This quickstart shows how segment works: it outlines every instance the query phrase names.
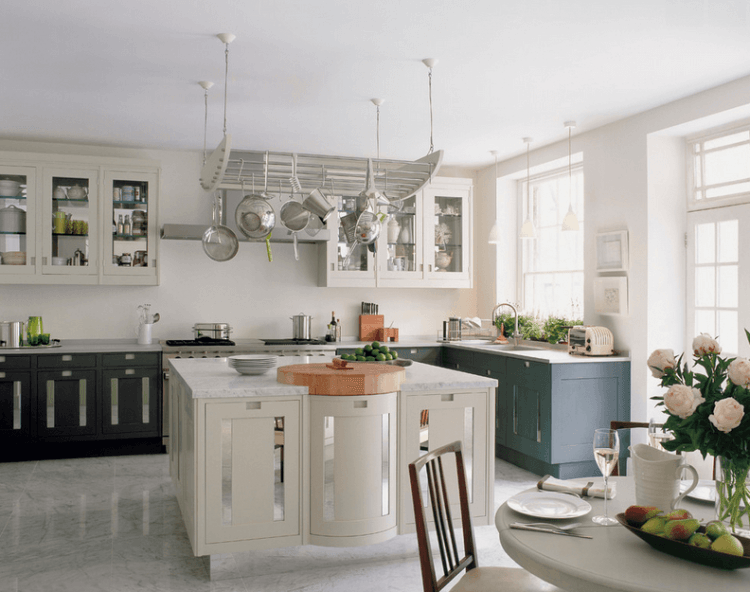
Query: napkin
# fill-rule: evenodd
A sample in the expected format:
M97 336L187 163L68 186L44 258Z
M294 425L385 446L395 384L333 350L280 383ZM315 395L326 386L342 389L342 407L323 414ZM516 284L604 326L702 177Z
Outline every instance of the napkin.
M604 486L603 482L594 484L594 481L563 480L557 479L549 475L545 475L537 484L537 488L541 490L568 493L574 493L581 496L595 497L604 498ZM607 499L613 499L616 495L616 483L610 482L607 488Z

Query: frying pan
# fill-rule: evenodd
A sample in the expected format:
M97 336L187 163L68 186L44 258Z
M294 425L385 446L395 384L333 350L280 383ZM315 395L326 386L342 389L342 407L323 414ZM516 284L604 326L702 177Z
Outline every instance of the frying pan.
M202 239L202 246L205 253L213 260L221 262L230 260L238 253L238 239L234 232L229 228L221 224L222 212L222 200L218 195L214 197L213 212L213 224L204 233Z

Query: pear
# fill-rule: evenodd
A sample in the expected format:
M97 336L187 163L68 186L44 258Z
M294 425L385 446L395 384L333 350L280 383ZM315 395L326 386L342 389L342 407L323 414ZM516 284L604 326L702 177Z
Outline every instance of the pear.
M696 519L690 518L691 519L677 520L668 520L664 527L664 533L667 538L675 540L687 541L698 529L700 526L700 521Z
M632 505L625 510L625 517L628 523L633 526L640 526L655 516L661 514L661 510L653 506L644 506Z
M655 516L648 520L641 526L641 530L648 533L653 534L659 535L664 533L664 526L668 521L665 517L661 516Z
M664 516L669 520L684 520L693 518L690 512L684 509L675 509Z
M723 534L716 539L711 545L712 550L738 556L744 556L744 549L742 544L739 539L730 534Z
M707 549L711 547L712 541L706 534L702 533L696 532L688 539L688 544L699 547Z
M716 520L716 521L707 522L705 532L712 540L715 540L721 536L721 535L728 534L726 527L721 521Z

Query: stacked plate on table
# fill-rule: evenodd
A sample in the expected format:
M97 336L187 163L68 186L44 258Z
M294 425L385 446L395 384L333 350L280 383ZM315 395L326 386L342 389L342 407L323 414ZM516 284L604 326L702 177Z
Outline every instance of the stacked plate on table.
M239 373L245 375L260 375L265 373L274 368L276 365L277 356L264 354L255 354L251 355L242 355L230 356L228 359L228 365Z

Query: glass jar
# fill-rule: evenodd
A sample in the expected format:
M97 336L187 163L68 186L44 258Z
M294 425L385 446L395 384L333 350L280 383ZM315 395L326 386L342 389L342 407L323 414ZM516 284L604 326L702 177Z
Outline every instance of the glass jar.
M27 323L27 343L30 345L38 345L39 343L40 336L43 332L42 316L30 316Z
M750 460L728 459L724 457L717 457L716 472L716 497L715 502L716 518L724 523L728 532L750 538L750 479L748 475L750 467Z

